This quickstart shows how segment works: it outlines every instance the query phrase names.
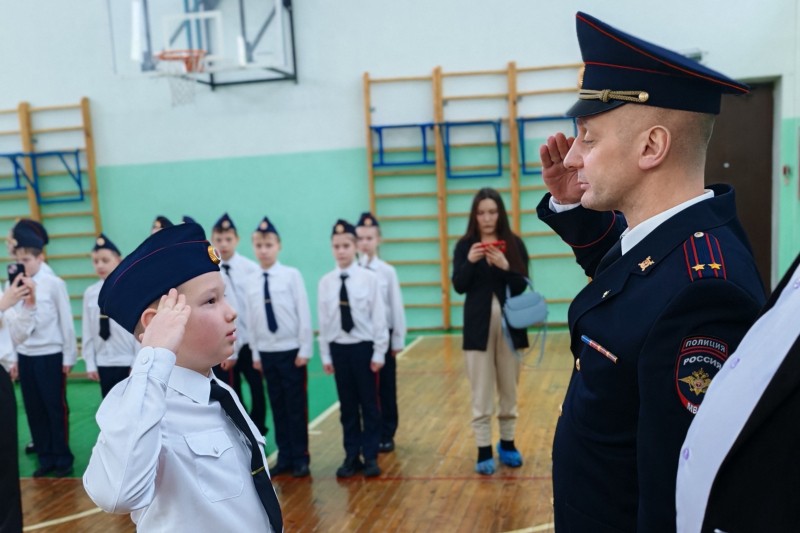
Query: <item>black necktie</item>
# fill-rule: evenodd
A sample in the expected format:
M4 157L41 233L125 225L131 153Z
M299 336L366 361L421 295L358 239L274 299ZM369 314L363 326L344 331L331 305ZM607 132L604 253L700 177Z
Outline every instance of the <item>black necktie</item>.
M343 273L340 275L342 282L340 292L340 303L341 325L344 331L349 333L354 328L354 324L351 312L345 280L348 278L348 274Z
M614 262L622 256L621 249L621 238L612 247L603 257L600 261L595 272L595 276L605 269Z
M109 317L101 314L99 322L99 335L104 341L109 339L110 335L110 328Z
M278 325L276 320L269 290L269 282L268 280L269 274L265 272L264 275L264 300L267 322L270 332L274 333L278 330Z
M279 502L264 465L258 444L252 432L243 415L229 392L218 384L215 380L211 380L210 398L219 402L229 418L251 443L251 474L257 493L266 512L273 530L277 533L281 533L283 529L282 515Z
M228 264L221 264L220 266L224 269L225 273L228 277L228 278L232 280L232 279L230 275L230 265Z

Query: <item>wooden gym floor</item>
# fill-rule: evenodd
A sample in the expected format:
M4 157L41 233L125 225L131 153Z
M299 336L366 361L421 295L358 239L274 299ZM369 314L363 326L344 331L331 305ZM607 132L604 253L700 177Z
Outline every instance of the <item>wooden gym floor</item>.
M555 424L571 370L567 332L549 333L545 356L538 362L538 350L526 357L520 381L516 443L526 462L519 470L500 466L494 476L485 477L474 473L476 451L470 426L470 393L463 367L460 335L419 337L398 359L398 399L401 420L394 453L380 455L379 462L384 474L378 479L366 480L360 476L338 481L334 472L343 459L341 428L336 405L310 424L311 477L301 480L281 475L274 480L282 506L286 532L442 531L447 532L535 532L552 530L550 447ZM25 531L105 533L128 532L136 530L127 515L109 515L97 509L84 493L80 479L23 479L22 485ZM492 426L497 440L496 420Z

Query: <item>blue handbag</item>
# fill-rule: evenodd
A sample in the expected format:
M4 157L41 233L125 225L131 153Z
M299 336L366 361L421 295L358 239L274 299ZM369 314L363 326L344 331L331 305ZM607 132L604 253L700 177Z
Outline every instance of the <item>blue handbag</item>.
M534 325L545 323L548 313L547 304L544 297L539 293L534 290L533 285L530 279L525 278L530 290L516 296L511 296L510 292L510 288L506 285L506 300L503 307L503 314L509 326L518 329L525 329Z

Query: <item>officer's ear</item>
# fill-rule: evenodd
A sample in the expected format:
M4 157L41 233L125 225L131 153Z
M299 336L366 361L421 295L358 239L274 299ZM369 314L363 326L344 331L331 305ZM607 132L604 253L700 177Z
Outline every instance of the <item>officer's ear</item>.
M642 136L638 161L640 170L651 170L662 164L670 150L672 143L672 134L666 126L660 125L656 125L651 127Z

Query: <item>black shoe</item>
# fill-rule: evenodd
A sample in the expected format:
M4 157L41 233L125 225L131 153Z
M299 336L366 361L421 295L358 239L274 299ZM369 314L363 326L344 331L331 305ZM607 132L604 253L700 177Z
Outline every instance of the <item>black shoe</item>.
M25 454L35 454L36 452L35 444L33 442L29 442L25 447Z
M388 453L394 451L395 447L394 441L391 438L386 441L379 443L378 448L378 453Z
M340 478L348 478L354 476L356 472L361 470L364 468L364 464L363 464L358 456L352 457L347 457L341 466L336 470L336 476Z
M272 477L288 473L293 471L292 467L288 464L278 464L269 470L270 476Z
M62 478L69 477L73 472L73 466L71 465L66 467L60 468L55 468L53 471L55 478Z
M44 477L48 475L50 473L55 471L57 467L53 466L50 466L46 467L41 467L37 469L33 472L33 477L36 478Z
M366 460L365 463L363 473L365 477L377 477L381 475L381 470L377 463L378 462L374 459L370 460Z
M294 467L292 474L293 477L298 478L306 477L310 475L310 471L308 465L303 463Z

